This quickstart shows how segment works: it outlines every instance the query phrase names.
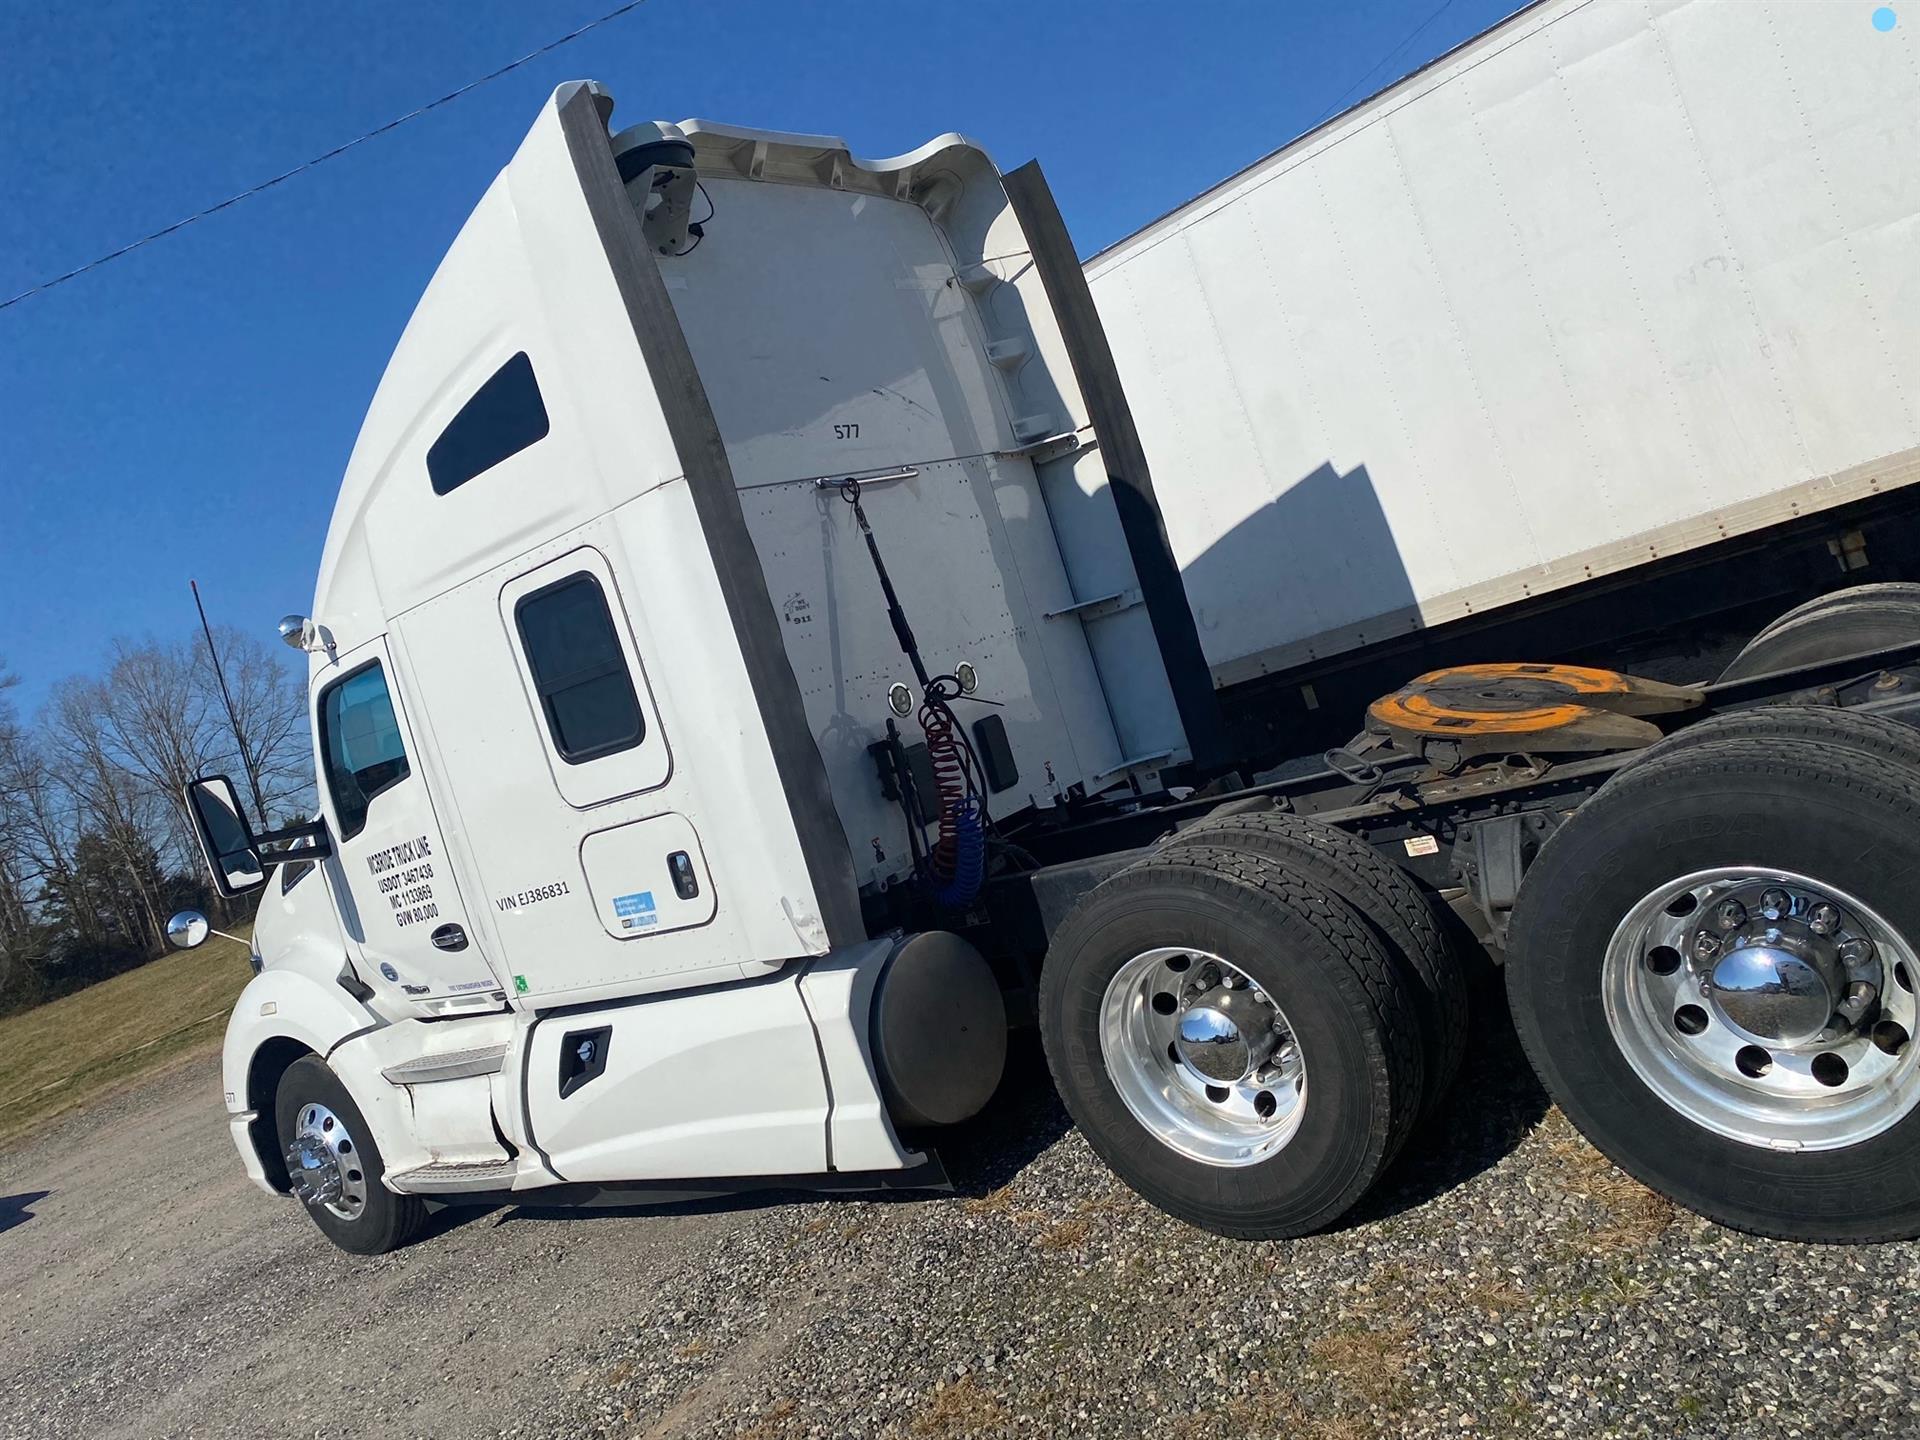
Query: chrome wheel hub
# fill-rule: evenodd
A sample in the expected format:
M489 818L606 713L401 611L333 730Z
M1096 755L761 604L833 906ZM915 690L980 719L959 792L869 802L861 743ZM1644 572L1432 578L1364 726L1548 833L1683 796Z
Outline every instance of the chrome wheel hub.
M301 1108L294 1137L284 1152L293 1193L304 1203L315 1208L323 1208L342 1219L352 1219L363 1213L369 1193L358 1147L341 1119L326 1106L312 1101Z
M1834 1011L1836 995L1819 965L1770 937L1731 949L1709 972L1710 994L1728 1023L1760 1042L1777 1041L1793 1047L1811 1041L1825 1029Z
M1664 1102L1710 1130L1744 1142L1779 1149L1831 1149L1859 1143L1895 1123L1920 1103L1920 1047L1911 1042L1917 1026L1914 953L1904 938L1865 903L1825 881L1789 872L1731 868L1682 876L1641 898L1617 927L1603 961L1602 996L1612 1036L1635 1071Z
M1266 1062L1278 1043L1279 1033L1274 1029L1275 1009L1254 997L1250 988L1235 989L1222 984L1188 1002L1178 1015L1175 1044L1182 1061L1203 1077L1220 1085L1234 1085L1247 1079Z
M1164 947L1142 952L1121 966L1107 987L1099 1013L1103 1064L1120 1098L1143 1127L1174 1151L1211 1165L1238 1166L1258 1163L1284 1147L1298 1130L1305 1106L1306 1073L1298 1042L1280 1008L1245 973L1221 957L1204 951Z

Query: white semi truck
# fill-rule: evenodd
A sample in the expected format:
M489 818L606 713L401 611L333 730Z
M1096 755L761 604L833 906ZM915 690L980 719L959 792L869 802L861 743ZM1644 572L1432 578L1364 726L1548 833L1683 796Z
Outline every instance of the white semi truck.
M225 776L196 780L186 797L219 890L258 894L256 964L225 1036L224 1103L246 1172L357 1253L404 1244L432 1203L567 1203L769 1185L940 1186L939 1129L975 1113L1000 1082L1010 1021L1035 1016L1063 1099L1092 1144L1131 1186L1177 1215L1229 1236L1293 1235L1330 1223L1360 1197L1447 1088L1467 1040L1464 960L1440 892L1455 893L1501 951L1520 1032L1547 1086L1596 1144L1650 1184L1727 1223L1775 1234L1850 1240L1920 1233L1920 1051L1913 986L1920 921L1920 744L1899 721L1920 675L1920 642L1859 644L1860 625L1917 608L1905 591L1829 596L1754 640L1754 677L1681 688L1598 670L1526 663L1430 674L1374 704L1322 770L1251 786L1220 727L1211 677L1121 385L1081 268L1036 166L1006 174L954 134L887 161L858 160L841 140L694 123L611 126L612 97L579 82L560 87L453 243L392 356L343 480L310 611L281 625L307 659L320 814L308 825L260 832Z
M1815 586L1920 576L1920 437L1920 72L1910 22L1876 31L1869 6L1789 0L1542 0L1106 249L1085 268L1146 453L1208 661L1236 730L1295 744L1316 726L1343 740L1352 710L1420 668L1514 655L1605 657L1692 677L1702 630L1742 634Z

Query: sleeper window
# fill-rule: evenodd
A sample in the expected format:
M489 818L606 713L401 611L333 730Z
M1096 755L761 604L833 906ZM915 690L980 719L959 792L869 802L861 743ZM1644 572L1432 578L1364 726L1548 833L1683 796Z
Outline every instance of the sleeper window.
M480 387L430 447L425 460L434 493L444 495L548 435L549 417L527 353L517 353Z
M409 776L410 769L382 667L377 660L336 682L323 694L319 708L319 724L326 783L335 807L343 839L352 838L364 828L371 799Z
M566 762L575 764L639 746L646 732L637 696L604 593L595 577L583 572L521 598L515 610L517 626L555 749Z

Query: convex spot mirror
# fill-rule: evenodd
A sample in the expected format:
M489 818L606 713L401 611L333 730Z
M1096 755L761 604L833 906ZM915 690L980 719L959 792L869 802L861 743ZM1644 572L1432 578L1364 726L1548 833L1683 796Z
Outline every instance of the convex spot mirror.
M211 926L205 915L197 911L189 910L174 914L167 923L166 931L169 942L178 949L195 949L206 940L211 932Z

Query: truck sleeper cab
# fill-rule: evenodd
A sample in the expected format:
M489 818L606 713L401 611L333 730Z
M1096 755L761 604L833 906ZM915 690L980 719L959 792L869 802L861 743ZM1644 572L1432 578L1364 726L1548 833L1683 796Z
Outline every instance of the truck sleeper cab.
M1037 276L1016 274L1024 243L995 169L955 135L892 161L856 161L840 142L692 124L608 132L609 97L584 83L561 88L454 242L394 353L343 479L311 610L282 628L307 653L320 813L300 878L266 883L255 938L264 969L235 1008L224 1085L235 1136L256 1181L302 1194L335 1239L391 1242L388 1197L515 1193L562 1186L882 1172L938 1180L938 1163L898 1133L972 1114L999 1081L1007 1023L994 973L964 939L867 922L888 889L914 885L942 841L938 764L912 718L936 673L966 678L994 769L974 783L1001 817L1045 807L1186 752L1158 657L1130 646L1145 616L1091 624L1077 611L1087 593L1127 589L1125 557L1098 552L1113 515L1080 520L1083 573L1071 573L1048 509L1087 501L1087 421ZM903 654L862 528L882 536L919 650ZM349 1130L381 1168L315 1191L311 1174L345 1174L327 1138ZM296 1063L327 1099L275 1110ZM877 767L895 766L917 809L882 794ZM1117 702L1101 678L1125 660Z
M258 973L237 1002L222 1056L226 1107L243 1164L265 1190L295 1194L336 1244L377 1253L416 1234L427 1201L707 1192L758 1184L940 1185L933 1133L980 1110L1002 1077L1011 996L1036 1012L1055 1083L1090 1143L1136 1191L1221 1235L1289 1236L1326 1226L1357 1202L1445 1093L1466 1052L1467 954L1437 896L1452 891L1503 959L1516 1022L1540 1077L1583 1131L1632 1173L1717 1220L1793 1238L1868 1239L1920 1233L1919 898L1902 878L1920 862L1920 749L1908 721L1920 696L1920 601L1841 593L1782 618L1718 684L1678 687L1570 665L1470 666L1427 674L1370 707L1361 731L1317 772L1245 782L1218 720L1206 663L1126 403L1066 231L1033 166L1005 176L958 135L886 161L856 160L841 141L690 122L610 129L611 98L585 82L561 86L453 243L393 354L344 475L309 615L281 625L307 659L320 814L309 825L258 833L222 776L189 786L189 810L221 893L259 892ZM1853 621L1894 608L1914 620L1912 642L1871 649Z

